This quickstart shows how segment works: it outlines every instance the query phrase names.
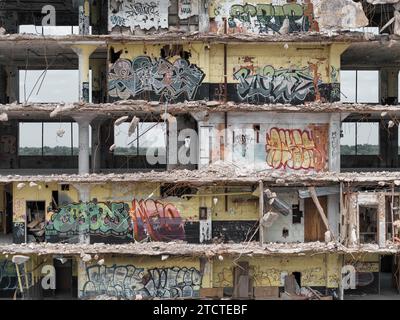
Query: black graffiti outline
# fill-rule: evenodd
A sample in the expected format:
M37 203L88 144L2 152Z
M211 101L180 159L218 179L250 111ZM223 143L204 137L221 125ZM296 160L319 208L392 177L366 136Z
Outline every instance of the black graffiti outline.
M205 73L196 65L191 63L187 60L180 58L171 63L169 60L161 58L157 59L153 59L148 56L138 56L131 61L126 59L120 59L115 62L111 69L109 76L109 94L113 97L122 97L126 98L135 97L140 94L147 91L152 92L163 97L167 100L176 99L184 95L190 100L194 99L198 89L205 77Z
M110 267L96 265L87 267L86 272L87 280L82 287L81 294L85 297L96 295L104 295L115 296L127 299L134 297L136 295L141 295L145 297L160 298L193 297L198 297L200 288L202 283L202 275L197 269L184 267L156 268L148 269L146 273L144 268L139 268L132 265L117 265L115 264ZM132 285L139 285L138 287L132 288Z

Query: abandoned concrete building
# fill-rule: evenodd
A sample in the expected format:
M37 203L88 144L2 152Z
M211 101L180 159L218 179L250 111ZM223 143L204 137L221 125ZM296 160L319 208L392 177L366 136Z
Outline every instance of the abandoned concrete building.
M400 143L399 139L400 1L370 0L168 0L107 0L25 1L5 0L0 6L0 298L13 299L153 299L249 298L254 299L345 299L353 295L399 294L400 285ZM43 286L44 279L54 272L56 285Z

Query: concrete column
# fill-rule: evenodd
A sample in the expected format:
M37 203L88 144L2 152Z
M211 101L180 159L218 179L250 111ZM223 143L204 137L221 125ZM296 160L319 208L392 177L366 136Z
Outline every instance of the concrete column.
M335 113L330 115L329 130L329 171L334 172L340 172L341 168L340 149L340 137L341 127L340 114Z
M209 30L209 26L210 20L209 22L208 5L208 1L206 0L199 0L198 2L199 8L198 13L199 11L199 32L208 32Z
M92 102L95 103L99 103L103 102L102 99L102 68L104 71L106 67L103 60L96 59L89 62L92 70Z
M333 237L337 240L339 237L339 224L341 215L340 214L340 194L334 194L332 195L328 195L328 209L327 207L328 213L328 220L331 232L333 233Z
M80 0L79 9L79 34L82 35L89 35L90 33L90 4L89 0Z
M73 116L74 120L78 123L79 129L79 175L84 175L90 173L90 146L89 135L90 125L91 121L95 118L95 115L81 115L77 116Z
M20 93L23 101L23 91L21 94L19 91L19 74L18 67L14 65L9 65L5 67L5 68L7 75L7 87L6 85L7 97L8 103L12 103L18 101L19 101ZM27 91L27 95L29 94Z
M93 173L97 173L100 171L101 167L101 153L102 155L101 148L101 126L103 122L103 120L94 120L92 123L92 162L91 160L92 166L92 171Z
M172 170L176 168L178 164L178 132L177 134L178 128L177 121L169 121L168 124L167 145L167 170Z
M381 192L378 196L379 205L378 208L378 243L380 248L385 248L386 246L386 206L385 195Z
M79 60L79 100L83 102L89 102L90 92L89 93L90 83L90 55L97 49L96 45L79 44L72 46L72 48L78 56Z
M381 168L394 168L398 166L398 126L394 126L389 129L389 119L382 119L380 123L379 130L379 138L380 158L379 163Z
M398 104L398 78L399 68L384 68L380 70L380 99L383 104L394 104L395 102L396 99Z
M78 191L79 196L79 200L84 203L90 202L90 197L91 185L89 184L81 184L77 183L79 184L73 184L73 185ZM87 226L87 223L91 223L89 222L91 221L87 220L85 225L80 225L78 226L79 238L79 243L82 244L90 244L90 234L85 230Z

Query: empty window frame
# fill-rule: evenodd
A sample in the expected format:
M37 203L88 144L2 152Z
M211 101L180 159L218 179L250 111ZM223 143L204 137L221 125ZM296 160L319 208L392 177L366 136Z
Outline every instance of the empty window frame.
M379 122L343 122L342 125L341 152L342 155L379 155Z
M21 156L75 156L79 154L79 131L77 123L69 122L52 123L44 122L19 122L19 143L18 154ZM89 130L90 146L91 144L91 130Z
M377 243L378 210L378 207L372 206L363 206L359 205L359 229L360 243Z
M79 102L79 70L19 70L19 102L22 103L26 102L45 103L72 103ZM90 70L89 77L89 100L92 101L92 73Z
M340 74L341 90L341 102L358 103L379 103L379 70L341 70Z
M19 33L33 34L48 35L66 35L79 34L79 26L47 26L25 25L20 25L19 28ZM90 34L92 34L92 26L90 26L89 33Z
M116 146L114 153L115 155L134 156L146 156L148 149L157 150L157 151L151 153L155 155L166 155L166 123L150 122L146 122L144 123L140 123L133 134L129 137L129 131L130 123L123 123L120 125L115 127L114 134L114 142Z

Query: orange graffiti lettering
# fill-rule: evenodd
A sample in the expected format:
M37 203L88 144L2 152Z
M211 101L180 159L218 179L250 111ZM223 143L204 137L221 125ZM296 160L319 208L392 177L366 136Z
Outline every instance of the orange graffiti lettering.
M271 167L276 169L287 168L298 170L304 169L307 170L313 169L317 171L320 171L324 169L326 165L326 160L327 130L320 130L315 125L317 132L316 138L313 130L288 129L272 128L268 134L267 132L267 144L266 148L267 156L267 164Z

